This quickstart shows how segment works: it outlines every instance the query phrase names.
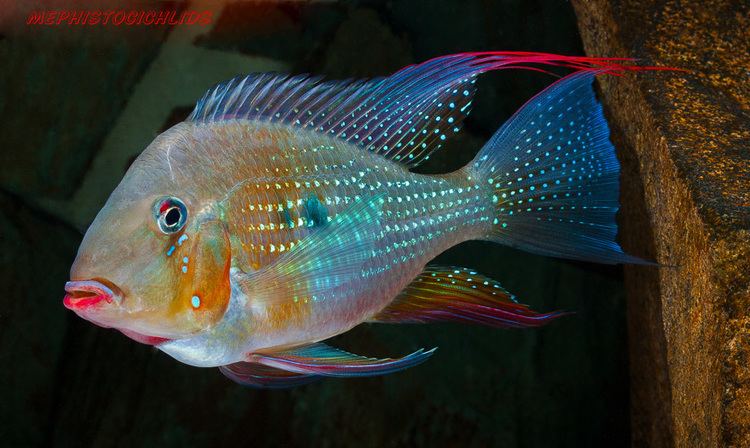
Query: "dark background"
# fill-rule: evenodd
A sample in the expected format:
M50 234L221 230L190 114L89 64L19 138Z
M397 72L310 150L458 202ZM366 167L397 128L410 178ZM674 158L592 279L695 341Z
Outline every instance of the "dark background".
M25 12L16 10L15 25L4 20L0 43L0 285L0 445L7 446L423 446L628 446L629 408L623 283L620 269L548 259L481 242L465 243L440 256L439 263L468 266L490 275L538 311L563 309L577 312L539 330L505 331L449 324L416 326L363 325L336 339L333 344L369 356L399 356L420 347L440 347L429 362L404 372L369 379L329 380L291 390L265 391L241 388L215 370L184 366L154 349L85 322L62 307L63 286L83 231L129 164L106 164L107 174L94 161L145 73L164 73L164 92L175 88L175 79L203 91L210 86L191 83L194 73L156 64L169 28L53 27L31 29L22 25ZM308 72L340 78L386 75L401 67L447 53L477 50L521 50L583 54L572 6L561 0L443 1L228 3L214 20L215 27L192 42L193 47L228 54L258 56L278 62L294 73ZM539 73L507 71L483 76L472 114L460 136L421 170L440 173L458 168L472 158L484 141L527 99L554 79ZM163 129L187 116L192 104L178 101L158 127ZM98 176L101 199L83 201L86 176ZM134 123L127 132L146 142L154 137L154 129ZM128 2L137 7L183 8L179 3ZM122 144L123 155L142 150ZM227 77L218 65L215 83ZM166 93L153 101L171 101Z

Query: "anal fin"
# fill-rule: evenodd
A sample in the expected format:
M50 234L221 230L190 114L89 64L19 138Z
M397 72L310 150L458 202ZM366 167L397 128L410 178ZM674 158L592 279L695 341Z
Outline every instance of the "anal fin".
M387 358L380 359L365 357L334 348L322 343L315 343L310 345L284 351L267 354L254 353L249 358L253 362L299 374L314 375L333 377L358 377L382 375L406 369L414 366L423 362L432 355L435 349L425 351L421 349L404 357L395 359Z
M426 270L402 291L390 305L369 320L373 322L388 323L420 323L448 321L479 324L499 328L519 328L540 326L564 314L563 312L537 313L526 306L515 301L515 297L503 288L496 282L469 269L452 267L428 266Z

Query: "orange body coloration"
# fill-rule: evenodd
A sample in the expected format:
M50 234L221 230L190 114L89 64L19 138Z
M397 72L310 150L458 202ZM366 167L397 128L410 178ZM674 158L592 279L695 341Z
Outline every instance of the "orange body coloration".
M217 221L210 221L200 225L193 241L191 255L182 259L187 258L185 277L178 285L175 299L171 304L169 311L171 315L168 319L180 320L179 316L185 316L181 319L195 321L197 328L207 328L215 324L223 315L227 307L230 296L229 272L231 265L229 238L221 223ZM181 252L177 250L173 256L180 257Z
M158 137L133 165L94 221L85 237L71 271L72 289L80 282L96 281L106 285L116 285L111 300L98 302L88 306L82 306L87 296L71 295L65 304L83 317L101 325L115 327L137 340L149 337L173 339L192 335L211 327L223 316L230 298L229 273L231 262L230 240L225 221L221 221L214 194L209 190L181 187L196 173L173 169L172 164L179 164L185 153L179 150L181 137L179 133L168 133ZM173 208L178 214L180 227L168 228L163 220L167 211ZM164 207L165 199L179 196L179 206Z

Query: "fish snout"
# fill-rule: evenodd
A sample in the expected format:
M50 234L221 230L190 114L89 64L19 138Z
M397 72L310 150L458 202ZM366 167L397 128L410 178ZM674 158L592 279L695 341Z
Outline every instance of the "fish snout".
M65 288L66 294L63 301L65 307L72 310L80 310L107 303L120 303L121 297L119 290L116 286L102 280L83 280L81 281L70 281L65 284Z

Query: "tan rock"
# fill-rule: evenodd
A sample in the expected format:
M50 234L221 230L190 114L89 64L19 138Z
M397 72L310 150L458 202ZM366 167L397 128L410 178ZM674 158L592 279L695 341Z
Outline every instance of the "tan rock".
M651 256L666 266L659 269L643 267L626 267L632 390L633 446L750 446L750 261L750 35L750 16L747 5L737 1L677 2L578 0L573 2L588 55L637 57L642 64L678 67L686 72L650 72L600 80L603 101L623 163L623 242L631 252Z

